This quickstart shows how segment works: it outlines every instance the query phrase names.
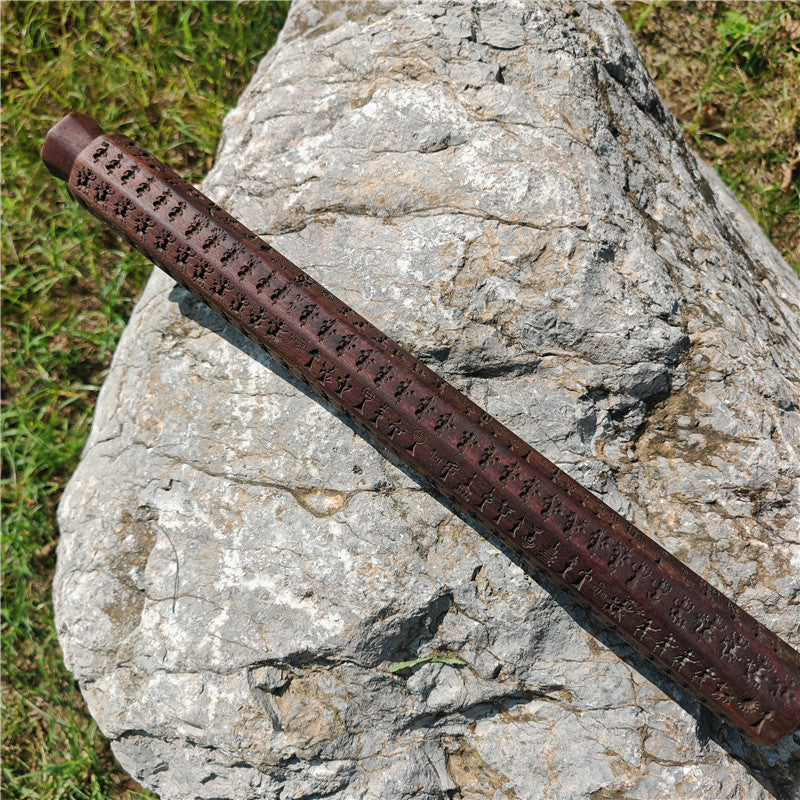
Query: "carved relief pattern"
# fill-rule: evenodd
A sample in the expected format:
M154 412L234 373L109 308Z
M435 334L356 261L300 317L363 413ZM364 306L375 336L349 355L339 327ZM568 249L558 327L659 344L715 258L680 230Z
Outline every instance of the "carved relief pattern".
M90 211L126 236L132 244L365 430L433 484L446 497L494 533L524 561L542 571L713 710L754 741L773 741L800 721L800 655L519 438L148 153L123 136L101 136L79 155L69 180L71 191Z

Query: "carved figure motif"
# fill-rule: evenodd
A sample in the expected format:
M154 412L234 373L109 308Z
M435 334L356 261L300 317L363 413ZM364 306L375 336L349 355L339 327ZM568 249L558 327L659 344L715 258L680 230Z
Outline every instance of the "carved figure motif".
M173 172L124 136L107 135L88 117L70 114L50 132L42 154L53 174L66 179L75 198L302 380L326 398L486 528L492 531L528 564L547 575L748 739L771 745L800 724L800 655L776 636L489 415Z

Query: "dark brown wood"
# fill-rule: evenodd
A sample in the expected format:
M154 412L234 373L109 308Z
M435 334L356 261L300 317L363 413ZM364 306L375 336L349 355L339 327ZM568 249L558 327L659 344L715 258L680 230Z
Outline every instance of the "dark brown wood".
M71 169L75 159L82 149L104 132L93 118L88 115L73 113L66 116L50 129L43 145L41 155L44 162L52 174L62 180L68 181Z
M85 118L56 125L56 146L42 148L54 174L67 174L70 191L80 204L125 236L138 249L398 457L464 511L496 535L524 561L553 580L688 691L754 743L773 744L800 724L800 654L614 511L189 184L126 137L99 133L86 143L86 131L95 131ZM69 130L81 132L70 148Z

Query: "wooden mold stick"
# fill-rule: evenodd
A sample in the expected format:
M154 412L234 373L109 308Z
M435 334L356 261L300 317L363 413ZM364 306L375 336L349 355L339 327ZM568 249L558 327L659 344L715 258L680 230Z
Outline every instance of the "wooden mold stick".
M41 154L51 173L66 181L75 199L319 394L431 484L460 509L493 533L526 563L546 575L711 710L755 744L774 744L800 724L800 654L562 471L153 156L123 135L108 135L87 115L69 114L49 131Z

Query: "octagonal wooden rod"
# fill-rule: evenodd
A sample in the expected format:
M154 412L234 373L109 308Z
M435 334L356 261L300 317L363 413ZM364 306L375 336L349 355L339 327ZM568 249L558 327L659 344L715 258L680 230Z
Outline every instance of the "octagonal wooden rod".
M760 744L773 744L800 724L800 654L370 323L171 170L125 136L105 134L89 116L71 114L48 133L41 155L53 174L66 180L76 201L128 239L130 243L398 457L466 513L495 534L527 564L546 575L747 739Z

